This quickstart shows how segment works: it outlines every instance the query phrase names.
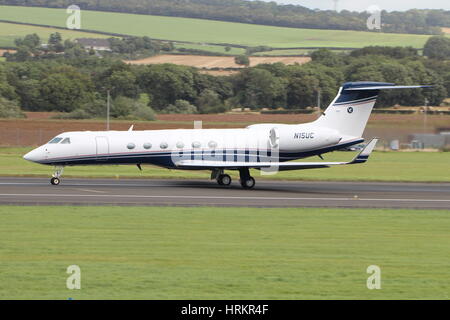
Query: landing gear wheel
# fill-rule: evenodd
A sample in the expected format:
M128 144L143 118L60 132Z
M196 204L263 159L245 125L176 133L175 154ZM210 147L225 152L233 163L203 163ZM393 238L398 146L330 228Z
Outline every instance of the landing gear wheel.
M56 177L52 177L50 181L52 185L59 185L60 183L60 179Z
M217 180L218 184L221 185L229 186L231 184L232 180L230 176L226 174L223 174L219 176Z
M248 177L248 178L240 180L241 184L241 186L245 189L252 189L255 185L255 179L252 177Z

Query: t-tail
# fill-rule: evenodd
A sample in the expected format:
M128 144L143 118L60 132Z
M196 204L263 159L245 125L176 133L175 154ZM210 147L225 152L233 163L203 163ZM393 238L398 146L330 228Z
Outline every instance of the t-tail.
M429 88L433 86L397 86L392 83L368 82L348 82L341 87L336 98L332 102L319 119L315 120L316 125L336 130L346 137L361 137L367 124L369 118L378 97L380 90L395 89Z

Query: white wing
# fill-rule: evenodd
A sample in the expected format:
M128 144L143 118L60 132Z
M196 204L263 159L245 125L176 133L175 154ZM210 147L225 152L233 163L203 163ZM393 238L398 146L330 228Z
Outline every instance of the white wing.
M176 166L181 169L230 169L249 168L257 169L278 167L278 170L282 171L291 170L311 169L320 168L327 168L332 166L365 163L374 149L379 138L374 138L364 148L352 161L348 162L244 162L222 161L194 160L182 160L176 163Z

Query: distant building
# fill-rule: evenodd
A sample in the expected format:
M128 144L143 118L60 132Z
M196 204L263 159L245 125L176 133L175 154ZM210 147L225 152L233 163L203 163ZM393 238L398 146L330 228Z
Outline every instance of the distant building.
M414 149L440 149L446 146L450 146L450 135L444 132L439 134L415 134L411 135L411 147Z
M75 42L79 44L85 48L87 50L94 49L92 50L99 51L111 51L111 48L110 43L108 39L104 39L86 38L80 38L75 40Z

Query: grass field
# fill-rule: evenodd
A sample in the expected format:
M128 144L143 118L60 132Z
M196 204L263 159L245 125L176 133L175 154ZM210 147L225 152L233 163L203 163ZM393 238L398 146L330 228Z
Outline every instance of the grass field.
M352 181L399 181L422 182L450 182L450 152L441 153L437 152L375 152L366 164L336 167L324 169L305 170L281 172L273 176L260 176L259 170L252 173L256 179L307 180ZM143 172L139 171L135 166L82 166L78 167L66 167L63 177L114 178L165 178L188 179L196 178L203 179L209 179L210 173L205 171L189 171L171 170L150 166L143 166ZM53 167L31 163L22 159L23 155L28 152L31 148L0 148L0 176L25 176L50 177L53 172ZM351 152L335 152L324 156L326 161L344 161L351 160L355 154ZM317 157L301 160L304 161L320 161ZM237 182L238 176L236 172L230 172ZM418 170L418 168L426 168L426 170Z
M178 43L174 45L176 49L182 48L189 49L205 51L213 53L232 55L236 55L245 54L245 49L241 48L231 47L229 52L225 50L226 46L215 45L197 44L190 44Z
M314 51L316 50L313 49L284 49L279 50L275 50L269 51L259 52L252 54L255 56L292 56L305 55L309 55ZM347 53L351 51L352 50L330 50L336 53Z
M14 41L16 38L23 37L28 34L32 34L34 33L38 34L42 41L46 43L50 34L56 32L58 32L62 34L64 41L65 39L88 38L104 38L108 36L97 34L77 31L56 29L57 28L51 28L32 26L16 24L6 23L0 23L0 47L15 47ZM2 8L0 8L0 15L2 15Z
M225 43L252 46L266 45L277 48L304 47L342 47L357 48L372 45L401 46L411 46L417 48L422 48L429 36L423 35L390 34L370 32L323 30L287 28L194 19L117 13L88 11L84 10L82 14L82 29L125 34L137 36L147 36L158 39L185 41L199 43ZM7 20L64 27L68 16L65 10L44 8L28 7L0 6L0 19Z
M124 209L119 207L22 207L0 206L0 253L2 260L0 267L0 299L286 299L450 299L450 235L450 211L335 209L291 209L209 208L133 207ZM66 270L69 265L78 265L81 269L81 290L66 290ZM368 276L366 269L370 264L381 267L381 290L367 290L366 283Z

